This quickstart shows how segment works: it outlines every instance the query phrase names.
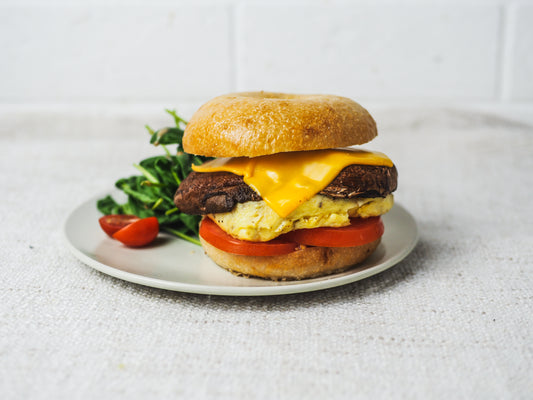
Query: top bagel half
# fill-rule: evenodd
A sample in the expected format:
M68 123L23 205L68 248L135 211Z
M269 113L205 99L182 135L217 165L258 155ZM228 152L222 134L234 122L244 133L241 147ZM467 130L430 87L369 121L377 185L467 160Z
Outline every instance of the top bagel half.
M187 125L183 139L184 150L189 153L213 157L255 157L283 152L316 150L364 144L373 139L378 134L375 122L366 109L350 99L344 97L329 95L304 95L264 92L243 92L219 96L204 104L193 116Z

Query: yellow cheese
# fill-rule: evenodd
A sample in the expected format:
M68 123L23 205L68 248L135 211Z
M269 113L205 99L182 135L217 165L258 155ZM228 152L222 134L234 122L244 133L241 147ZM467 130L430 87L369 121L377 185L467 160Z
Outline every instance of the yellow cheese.
M381 153L354 149L334 149L280 153L252 158L243 157L227 158L218 158L198 166L193 165L193 170L197 172L217 172L224 171L243 176L244 182L252 188L262 197L266 204L282 217L286 217L299 206L323 189L339 174L342 169L350 165L356 164L393 167L393 163L387 156Z

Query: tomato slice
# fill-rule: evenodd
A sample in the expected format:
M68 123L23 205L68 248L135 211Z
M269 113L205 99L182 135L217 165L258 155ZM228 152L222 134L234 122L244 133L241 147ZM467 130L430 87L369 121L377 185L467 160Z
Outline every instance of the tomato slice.
M146 245L152 242L157 236L159 232L159 224L156 217L149 217L147 218L139 219L117 231L112 237L117 240L130 247L138 247Z
M257 256L270 256L287 254L295 251L298 246L295 242L279 238L271 240L267 242L255 242L239 240L227 234L214 222L210 218L206 217L201 220L199 234L204 240L213 246L223 251L234 254Z
M375 241L383 235L384 231L384 226L380 217L372 217L368 218L352 218L350 226L340 227L322 227L310 229L303 229L292 231L284 235L285 238L301 244L310 246L333 247L350 247L363 245Z
M294 251L301 245L327 247L351 247L363 245L379 239L384 234L384 226L380 217L360 218L351 219L351 225L343 227L323 227L311 229L302 229L290 232L268 242L255 242L239 240L227 234L211 219L206 217L200 224L200 236L206 241L218 249L234 254L264 256L283 255Z
M99 223L104 232L111 237L117 232L121 229L130 224L140 219L140 218L134 215L120 214L112 214L110 215L105 215L99 219Z

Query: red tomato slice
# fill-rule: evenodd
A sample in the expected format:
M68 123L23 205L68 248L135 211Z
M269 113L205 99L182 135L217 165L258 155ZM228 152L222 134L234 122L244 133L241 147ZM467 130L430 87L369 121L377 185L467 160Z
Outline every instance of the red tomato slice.
M311 229L302 229L290 232L284 235L285 238L301 244L310 246L333 247L350 247L363 245L375 241L383 235L384 231L384 226L380 217L372 217L368 218L352 218L350 226L340 227L322 227Z
M227 234L214 222L209 218L206 217L201 221L199 233L202 238L213 246L223 251L234 254L257 256L270 256L287 254L293 252L298 246L295 242L282 239L276 239L266 242L255 242L239 240Z
M114 214L110 215L105 215L99 219L99 223L104 232L111 237L118 231L128 225L140 219L140 218L134 215L118 214Z
M127 246L132 247L138 247L146 245L152 242L157 236L159 232L159 224L156 217L149 217L147 218L140 219L124 227L115 233L112 237L118 240Z

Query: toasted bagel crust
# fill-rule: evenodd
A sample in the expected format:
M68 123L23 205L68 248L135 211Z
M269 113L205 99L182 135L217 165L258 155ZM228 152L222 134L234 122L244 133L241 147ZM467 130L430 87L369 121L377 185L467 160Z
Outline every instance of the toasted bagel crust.
M252 256L238 255L225 252L213 246L200 237L201 242L205 252L218 265L239 275L252 276L275 280L296 280L317 277L343 271L365 260L375 251L381 239L376 240L365 245L353 247L306 247L286 255L272 256Z
M348 98L329 95L304 95L264 92L243 92L219 96L204 104L193 116L187 125L183 139L183 147L186 152L194 154L215 157L236 157L241 156L254 157L282 152L323 149L363 144L373 139L378 134L375 122L366 109Z

